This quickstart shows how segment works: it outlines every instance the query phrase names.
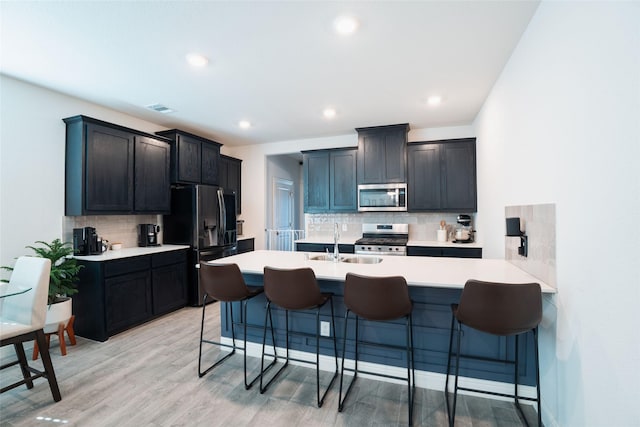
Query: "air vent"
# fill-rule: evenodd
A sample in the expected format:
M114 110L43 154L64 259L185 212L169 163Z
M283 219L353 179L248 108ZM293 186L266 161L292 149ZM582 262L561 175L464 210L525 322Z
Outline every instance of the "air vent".
M175 111L161 104L155 103L157 104L151 104L146 106L146 108L147 108L160 113L166 114L174 112Z

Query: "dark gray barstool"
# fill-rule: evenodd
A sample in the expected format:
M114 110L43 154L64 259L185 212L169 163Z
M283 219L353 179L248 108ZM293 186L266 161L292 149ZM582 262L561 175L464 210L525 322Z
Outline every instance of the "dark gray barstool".
M452 304L452 316L446 382L445 387L447 408L450 426L454 426L457 395L458 390L469 391L514 398L517 409L526 425L529 425L520 406L519 399L537 401L538 417L538 425L541 426L539 365L537 328L542 318L542 304L541 289L539 283L511 284L468 280L462 292L459 304ZM459 363L460 357L514 364L514 394L498 393L458 386ZM462 325L497 336L515 336L515 360L494 359L460 354L462 330ZM518 337L529 332L533 332L535 355L536 381L537 399L518 396ZM457 319L457 341L455 378L453 406L449 407L449 393L448 384L453 343L454 324Z
M247 319L247 301L262 293L264 288L258 287L247 287L237 264L215 265L201 263L199 271L202 290L204 294L202 304L203 302L198 365L198 375L202 377L234 354L237 348L244 350L244 375L245 389L249 389L262 374L258 374L249 383L247 379L247 357L246 353ZM222 343L204 339L204 328L205 312L208 299L221 301L225 303L230 313L232 338L232 345ZM201 367L203 343L216 345L233 349L230 353L220 358L214 363L203 371ZM236 346L235 327L240 322L244 328L244 344L242 348ZM234 321L233 310L233 302L241 302L241 322ZM266 367L267 371L274 363Z
M279 359L275 349L275 338L273 338L273 322L271 314L271 308L273 304L285 310L286 348L286 358L284 364L264 387L262 376L260 382L260 392L264 393L269 386L288 365L289 360L315 364L316 370L317 406L321 407L327 394L338 374L338 361L332 293L321 293L312 269L308 268L290 269L280 269L264 267L264 289L267 300L263 338L262 367L264 363L267 323L269 319L274 347L273 364ZM303 310L316 310L316 359L315 363L289 357L289 311L300 311ZM320 394L319 361L320 321L320 309L328 302L330 303L333 334L332 338L334 350L335 366L335 372L322 396ZM296 334L307 335L302 333L296 332Z
M412 416L415 390L415 377L413 347L412 303L406 281L402 276L384 277L371 277L347 273L344 289L344 302L347 308L345 319L343 353L339 397L339 413L343 410L345 402L357 377L358 372L395 379L405 380L408 384L408 414L409 426L413 420ZM397 319L406 317L406 347L401 347L388 344L374 344L378 346L382 346L397 349L401 348L406 350L407 358L407 377L399 377L364 371L358 369L358 329L359 317L371 321L388 321ZM345 368L347 328L350 312L355 313L355 365L354 369ZM355 373L342 399L342 389L345 370Z

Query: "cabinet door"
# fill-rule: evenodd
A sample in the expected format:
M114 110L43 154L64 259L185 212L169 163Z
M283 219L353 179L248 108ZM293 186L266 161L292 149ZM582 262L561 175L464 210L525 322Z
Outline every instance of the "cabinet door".
M330 152L330 169L329 173L330 181L330 211L357 211L356 172L356 150L337 150Z
M86 164L85 177L86 181L85 192L85 205L86 213L127 213L133 211L133 195L134 135L121 130L90 123L86 127Z
M175 165L177 169L175 175L178 182L200 183L201 177L201 141L198 140L185 135L177 135L176 160Z
M407 135L405 130L395 130L384 133L384 174L383 178L385 183L402 183L406 182L406 151Z
M151 283L149 270L145 270L120 276L115 276L105 280L105 292L107 329L110 336L129 327L143 322L152 316L151 294L150 283Z
M201 168L201 180L202 184L213 185L219 185L219 173L220 153L220 149L218 145L203 142L201 149L202 161Z
M383 133L366 132L359 135L358 156L357 168L358 172L358 184L380 183L384 183L385 161L384 157L385 149L385 136Z
M137 136L135 148L135 184L134 207L136 212L161 213L168 213L170 209L170 147L168 143L147 137Z
M152 288L153 314L157 315L166 313L185 306L187 302L187 265L185 261L184 263L175 264L152 269Z
M304 153L303 158L304 192L304 211L309 213L320 212L327 212L329 209L329 175L330 171L329 162L329 153L326 151Z
M357 129L358 133L357 184L406 183L406 148L408 128L407 124L396 125Z
M236 203L237 209L236 213L238 216L241 212L241 160L226 156L220 156L219 178L221 188L230 190L236 193Z
M409 144L407 150L408 156L408 210L412 211L431 210L439 210L441 207L441 179L440 156L440 148L439 144Z
M227 180L227 187L236 193L237 212L238 216L241 212L241 161L234 159L229 159L228 163Z
M477 210L475 145L475 141L461 141L459 142L445 143L441 144L441 152L444 174L442 193L442 205L443 209L460 212L474 212Z

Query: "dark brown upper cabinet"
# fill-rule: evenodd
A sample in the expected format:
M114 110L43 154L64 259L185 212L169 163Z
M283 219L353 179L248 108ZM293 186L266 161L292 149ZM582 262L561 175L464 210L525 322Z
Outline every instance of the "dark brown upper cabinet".
M408 169L408 211L416 211L477 212L476 152L475 148L476 142L475 138L409 143L407 147Z
M242 160L228 156L222 155L220 157L219 172L219 186L226 190L230 190L236 193L236 201L237 215L241 214L241 170Z
M356 150L352 148L345 149L338 149L307 151L303 152L304 200L304 212L309 213L332 212L357 212L356 185Z
M144 213L166 213L170 211L169 191L169 142L163 138L81 115L63 119L66 124L65 173L65 216Z
M406 183L406 146L408 138L409 124L393 125L362 128L357 128L358 136L357 177L357 184Z
M176 129L156 132L156 134L172 140L171 149L171 159L170 166L172 183L187 184L196 184L219 185L220 148L222 144L216 142L187 132Z

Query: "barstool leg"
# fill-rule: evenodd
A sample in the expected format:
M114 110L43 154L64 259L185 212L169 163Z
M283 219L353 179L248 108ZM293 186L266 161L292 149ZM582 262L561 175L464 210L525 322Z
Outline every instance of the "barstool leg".
M451 409L450 423L450 427L454 426L456 406L457 402L458 381L459 373L459 363L461 347L461 340L462 330L461 325L458 321L458 335L457 339L456 360L455 379L453 405Z
M348 325L349 311L347 308L345 315L345 320L343 340L343 346L341 370L339 393L339 403L338 412L343 412L344 404L357 377L357 315L356 318L356 363L354 372L354 376L346 390L343 399L342 395L345 367L346 352L346 348Z
M198 374L200 378L222 363L234 354L236 350L235 339L235 332L233 314L232 303L228 302L225 302L227 308L230 314L232 337L232 345L229 345L204 339L204 331L205 313L207 294L205 294L203 298L203 306L201 324L198 365ZM205 342L223 347L231 347L232 351L217 360L210 366L203 371L201 366L202 358L202 343Z
M407 356L407 370L408 392L408 421L411 427L413 420L412 414L413 410L413 405L415 389L415 375L413 363L413 359L412 318L410 313L407 317L407 323L406 327L407 337L407 346L406 350Z
M323 404L326 396L328 392L331 388L336 379L338 374L337 365L337 350L335 334L335 323L333 315L333 307L332 298L329 299L331 307L331 321L334 325L334 333L333 337L334 347L334 352L336 363L336 370L333 375L322 396L320 396L320 383L319 354L320 332L320 307L317 308L316 313L316 327L317 325L316 334L316 370L317 392L317 402L319 409Z
M447 414L450 419L451 417L451 411L449 399L449 392L448 383L450 374L451 360L453 340L454 325L455 318L452 313L450 332L449 349L448 353L447 368L445 386L445 394Z
M537 398L538 420L538 426L542 427L541 412L541 406L540 383L540 374L539 363L538 340L538 326L532 330L534 337L534 347L535 357L536 377Z
M264 374L270 367L265 370L264 367L264 361L266 334L266 317L268 316L270 322L274 347L274 352L275 358L273 364L277 359L277 355L275 342L275 338L273 330L273 322L271 312L271 303L270 300L267 304L267 312L265 316L265 327L263 337L263 348L261 364L260 387L260 393L263 394L273 382L282 372L288 365L289 361L289 321L288 310L285 310L286 348L286 357L285 362L267 383L263 387L263 380Z

